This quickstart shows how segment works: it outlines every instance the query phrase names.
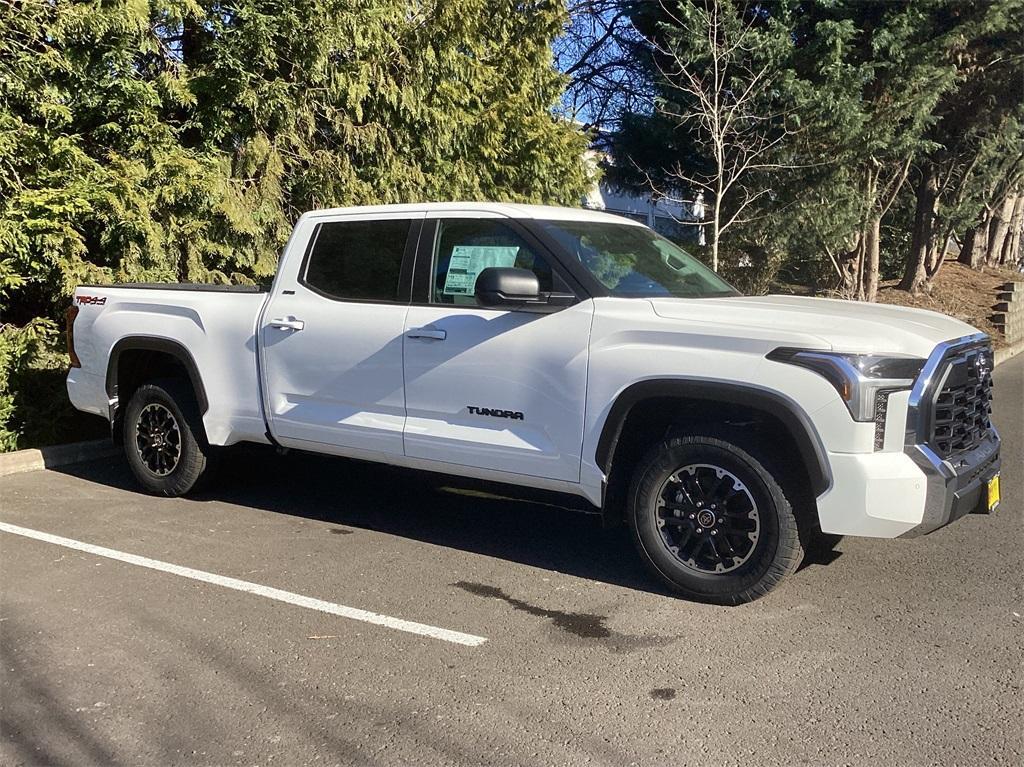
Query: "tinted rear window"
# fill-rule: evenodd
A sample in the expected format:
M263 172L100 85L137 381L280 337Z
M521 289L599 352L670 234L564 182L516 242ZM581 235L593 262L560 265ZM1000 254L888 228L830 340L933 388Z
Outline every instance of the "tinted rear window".
M383 220L377 221L331 222L320 225L305 273L304 284L333 298L364 301L399 302L399 280L402 261L411 224L410 220Z

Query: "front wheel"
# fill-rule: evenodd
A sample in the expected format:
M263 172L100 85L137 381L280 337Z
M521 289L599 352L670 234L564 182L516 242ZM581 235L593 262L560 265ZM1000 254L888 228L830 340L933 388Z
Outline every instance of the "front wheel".
M708 435L671 438L656 445L640 460L632 479L627 517L638 550L650 569L673 590L690 599L720 604L741 604L767 594L782 578L796 570L803 558L803 547L794 512L779 481L760 460L730 438Z
M198 407L191 387L176 379L165 379L144 384L135 391L127 406L124 418L126 456L134 475L145 490L153 494L167 496L180 496L194 489L208 471L210 459L210 448L205 439Z

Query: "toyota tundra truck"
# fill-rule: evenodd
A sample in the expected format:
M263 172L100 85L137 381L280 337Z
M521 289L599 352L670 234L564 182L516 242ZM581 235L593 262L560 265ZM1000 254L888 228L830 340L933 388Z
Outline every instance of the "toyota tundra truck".
M75 291L67 326L71 362L66 389L75 408L107 418L141 487L150 493L177 497L197 487L222 447L249 442L396 465L416 470L580 497L612 521L624 521L643 561L670 589L688 598L728 605L761 597L799 566L809 541L818 533L891 538L927 534L970 512L991 512L999 502L1000 439L990 420L993 358L988 337L961 321L930 311L811 297L745 296L681 248L635 221L597 211L516 204L447 203L331 209L306 213L296 224L270 289L189 284L83 285Z

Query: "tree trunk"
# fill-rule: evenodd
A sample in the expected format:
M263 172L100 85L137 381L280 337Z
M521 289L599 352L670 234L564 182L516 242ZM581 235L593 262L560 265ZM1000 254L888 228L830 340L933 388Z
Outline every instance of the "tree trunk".
M1001 261L1002 265L1011 268L1019 268L1022 264L1022 254L1020 249L1022 234L1022 227L1024 227L1024 195L1018 195L1016 201L1011 219L1010 231L1005 242L1003 254Z
M940 269L947 255L949 237L949 233L934 228L926 251L926 270L927 276L926 281L930 282Z
M712 270L717 272L719 264L719 240L721 220L721 214L722 188L721 173L719 173L718 185L714 201L712 228L712 234L713 238L711 247L712 253ZM721 168L721 159L719 159L719 168Z
M984 265L987 253L987 249L992 218L990 211L986 210L977 224L965 233L964 243L958 260L973 269L979 269Z
M851 233L847 243L849 247L838 254L836 259L838 275L841 283L839 287L842 297L848 299L857 299L860 287L858 272L861 250L862 232Z
M854 297L858 300L865 300L864 287L864 283L865 245L866 243L865 230L861 230L855 257L851 267L852 292Z
M864 201L864 214L858 234L855 259L851 266L852 287L855 298L861 301L870 301L868 297L871 243L870 231L872 227L871 222L877 215L877 177L873 165L864 168L864 178L862 190Z
M968 229L964 233L961 248L958 257L958 261L963 264L974 267L972 263L972 259L975 249L975 243L980 237L983 230L988 231L981 223Z
M182 61L187 66L196 66L203 39L203 31L201 23L191 18L186 18L182 24L181 49Z
M873 212L867 223L863 237L861 294L863 301L874 302L877 297L879 278L880 256L880 216Z
M199 71L205 31L199 21L190 17L186 17L182 24L181 47L182 61L187 68L191 68L195 71ZM179 139L185 147L199 147L203 141L203 135L201 130L196 124L182 129L179 134ZM177 118L183 126L189 124L189 119L193 111L192 107L181 104L176 108Z
M716 207L713 218L712 233L713 237L711 245L712 257L712 270L718 272L718 267L719 259L718 255L719 251L719 213L716 205Z
M1004 200L997 212L990 227L987 251L984 263L993 266L997 266L1002 253L1004 241L1010 229L1010 221L1012 217L1017 196L1011 193Z
M933 247L935 215L938 198L938 187L933 168L927 163L915 190L916 204L911 246L906 261L904 274L899 287L914 294L918 293L927 281L930 266L929 257ZM939 253L938 258L944 257L944 246Z

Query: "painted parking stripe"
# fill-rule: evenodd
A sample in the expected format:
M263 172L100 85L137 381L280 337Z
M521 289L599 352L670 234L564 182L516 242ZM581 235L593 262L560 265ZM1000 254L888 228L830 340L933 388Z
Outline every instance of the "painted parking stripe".
M486 638L380 614L258 584L111 549L35 530L0 522L0 531L61 546L106 558L199 581L301 607L409 633L467 646L479 646L486 642Z

